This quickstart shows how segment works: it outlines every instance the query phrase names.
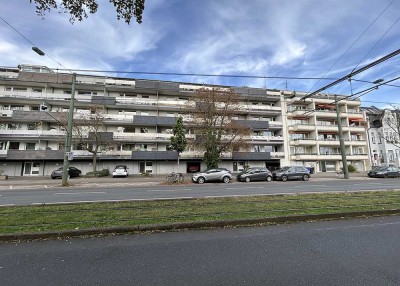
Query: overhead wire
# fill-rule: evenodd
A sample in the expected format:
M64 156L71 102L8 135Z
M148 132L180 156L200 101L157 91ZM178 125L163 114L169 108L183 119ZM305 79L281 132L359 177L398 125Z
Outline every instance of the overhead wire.
M322 78L326 78L325 77L331 70L347 53L359 40L370 28L382 15L396 0L394 0L388 4L386 7L368 26L357 38L346 50L334 63L322 77ZM319 79L313 86L308 93L310 93L314 88L320 81Z
M21 36L34 47L38 46L35 44L23 34L2 17L0 15L0 19L2 20L11 28ZM66 70L72 73L72 71L64 66L64 65L52 57L51 57L47 52L43 54L52 60L57 64L62 67Z

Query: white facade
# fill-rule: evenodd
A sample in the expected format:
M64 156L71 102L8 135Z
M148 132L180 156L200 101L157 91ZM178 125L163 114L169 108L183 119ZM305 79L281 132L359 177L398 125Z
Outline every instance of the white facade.
M399 141L399 136L398 129L388 124L392 111L388 109L379 109L375 107L364 108L362 109L366 112L369 124L368 133L370 154L369 155L372 166L391 165L389 164L400 166L400 143L392 144L391 142Z
M219 165L235 172L241 171L246 166L276 168L288 165L303 165L307 167L315 167L317 171L336 171L341 165L341 157L338 153L339 145L335 111L332 107L332 99L327 94L303 101L299 100L304 94L298 93L292 97L293 92L242 87L210 86L186 83L103 77L88 75L77 75L74 116L88 113L88 106L92 104L101 104L107 111L104 120L106 132L114 144L104 148L98 157L97 170L105 168L112 170L115 165L123 163L129 167L131 175L146 172L165 174L177 170L176 154L166 149L177 117L181 115L182 109L197 89L214 87L222 89L232 88L241 96L240 109L235 119L244 122L252 127L252 133L248 140L250 147L245 151L224 153ZM52 73L44 68L38 70L26 65L18 69L0 69L0 168L9 176L49 175L51 171L62 165L64 153L65 129L57 120L57 115L68 113L71 94L71 75ZM365 118L359 109L360 102L341 100L340 105L340 112L343 128L348 162L354 165L360 170L366 170L369 164L366 136ZM190 146L181 155L180 172L192 172L205 168L202 158L203 151ZM84 174L92 170L91 154L74 145L74 158L71 165L81 169ZM187 138L195 137L188 127ZM40 111L41 104L48 108L44 111ZM188 120L184 116L184 124Z

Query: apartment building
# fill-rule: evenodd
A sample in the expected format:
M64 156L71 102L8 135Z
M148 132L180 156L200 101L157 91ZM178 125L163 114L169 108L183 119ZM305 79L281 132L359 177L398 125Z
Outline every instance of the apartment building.
M105 111L103 133L111 144L102 147L97 160L97 170L107 168L112 170L116 164L126 164L132 174L145 173L165 174L177 170L177 152L168 150L169 139L177 118L183 114L184 107L197 90L206 86L200 84L99 76L78 73L76 80L74 118L89 113L90 105L101 105ZM314 166L317 171L336 171L341 165L334 99L326 94L304 100L300 98L306 94L269 89L207 85L208 88L232 88L240 97L240 110L235 119L251 127L252 133L248 138L249 145L246 150L223 153L219 166L238 172L246 166L276 168L288 165ZM60 122L60 115L68 113L71 95L72 74L54 72L46 67L21 65L16 68L1 68L0 74L0 167L8 176L25 176L48 175L56 168L62 166L66 133L65 128ZM342 96L339 106L345 141L347 160L361 171L369 167L365 121L365 117L359 109L360 101L343 100ZM204 151L189 145L180 157L180 171L190 173L205 168L202 158ZM92 154L74 143L70 164L82 170L83 174L92 170ZM183 116L188 138L195 138L188 119Z
M177 170L177 153L167 149L172 132L172 128L186 103L203 85L186 83L103 77L90 75L77 75L76 82L74 117L87 112L90 105L102 105L106 111L104 118L105 129L104 133L114 144L109 145L98 154L97 169L109 168L111 171L116 164L126 164L130 169L130 173L139 173L148 172L162 174ZM56 73L45 67L22 65L18 68L4 69L0 70L0 166L9 176L49 175L52 170L62 165L66 132L64 126L57 119L60 114L68 112L71 95L72 75ZM235 119L250 126L253 132L248 139L251 144L247 151L224 153L220 165L234 171L240 171L247 165L274 168L289 164L285 155L285 145L282 115L282 94L278 91L242 87L233 89L240 95L242 109ZM202 151L189 146L180 156L180 172L194 172L206 167L202 162ZM80 169L85 173L92 170L92 154L75 145L73 149L73 158L70 164ZM188 125L187 137L195 136ZM219 86L209 86L217 88L227 88Z
M376 166L393 164L400 167L400 143L393 144L392 142L400 142L399 135L396 119L392 117L393 110L385 109L380 109L374 106L369 107L364 107L360 108L366 113L369 125L368 130L369 148L370 152L369 155L372 166Z
M287 101L287 116L288 120L287 124L289 147L289 160L293 165L315 166L318 172L331 172L339 170L342 166L342 155L340 149L337 114L338 112L342 127L347 163L352 165L359 171L364 171L369 168L368 149L366 130L367 127L365 115L360 109L360 101L356 100L348 100L343 96L337 96L338 106L338 110L336 109L335 96L324 94L320 94L316 96L302 100L306 94L296 92Z

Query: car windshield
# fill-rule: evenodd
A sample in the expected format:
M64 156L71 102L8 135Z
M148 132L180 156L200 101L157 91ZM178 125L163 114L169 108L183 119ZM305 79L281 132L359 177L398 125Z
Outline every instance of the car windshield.
M289 169L291 168L289 167L284 167L280 169L279 168L278 172L283 172L288 170Z
M125 169L125 166L116 166L116 169Z
M374 170L375 171L386 171L388 167L379 167Z

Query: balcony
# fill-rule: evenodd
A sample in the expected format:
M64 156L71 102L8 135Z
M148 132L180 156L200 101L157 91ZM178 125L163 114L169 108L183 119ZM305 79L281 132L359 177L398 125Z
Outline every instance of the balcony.
M66 132L54 130L0 130L0 136L5 139L7 138L14 139L19 138L23 138L38 139L36 138L45 139L65 139Z
M162 142L167 141L169 142L172 135L174 134L160 133L139 133L119 132L114 132L113 135L113 139L117 141L123 141L125 140L135 142L144 142L151 141ZM194 139L196 135L191 135L187 134L186 137L188 139Z
M267 160L271 159L271 152L232 152L232 160L245 160L258 161Z
M271 157L272 159L281 158L285 158L285 153L283 152L271 152L270 155L271 153Z
M179 154L175 151L132 151L132 154L131 159L134 160L147 160L151 161L164 160L177 160Z
M347 155L347 159L350 160L367 160L369 159L369 155L367 154L354 154L350 155Z
M64 156L64 151L62 150L8 150L7 155L7 160L63 160Z
M312 124L298 123L300 124L293 125L289 125L288 127L289 131L313 131L315 130L315 126L316 125Z
M316 139L312 138L301 138L297 139L290 139L290 145L293 146L312 146L316 145Z

